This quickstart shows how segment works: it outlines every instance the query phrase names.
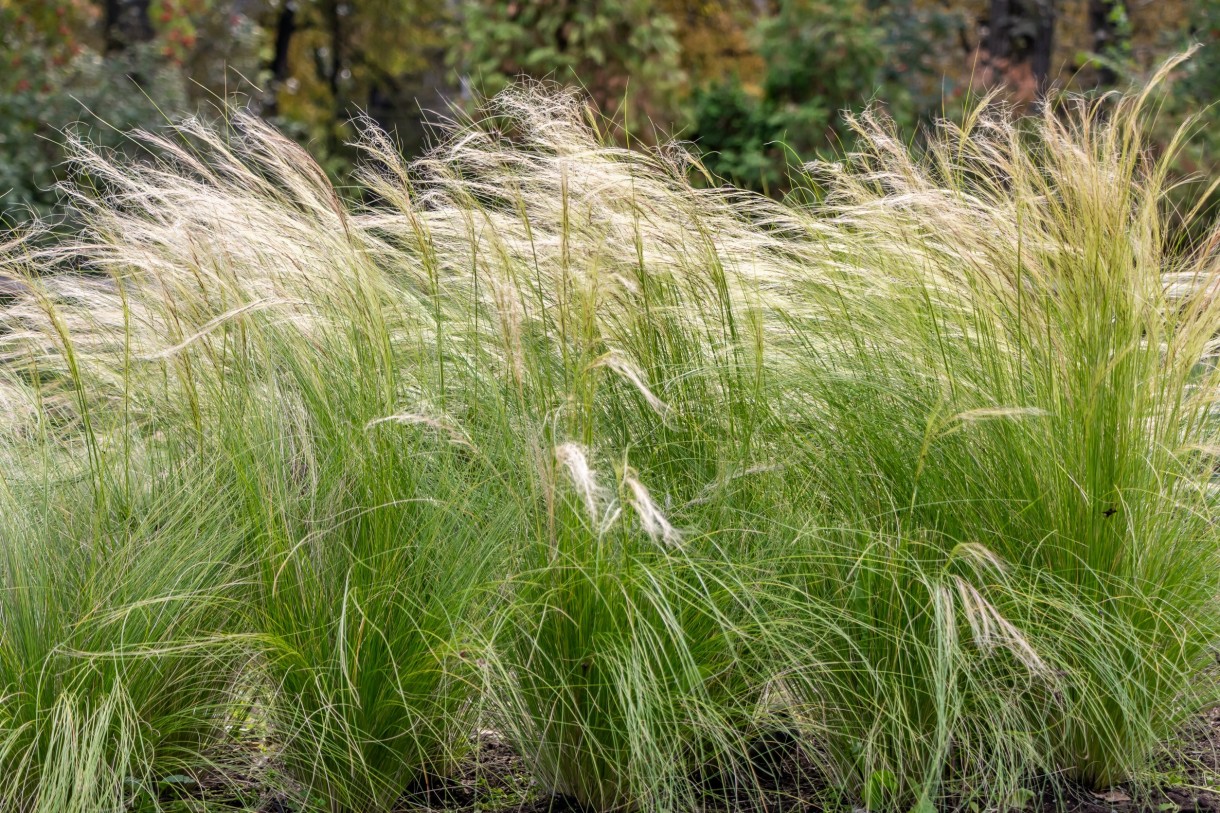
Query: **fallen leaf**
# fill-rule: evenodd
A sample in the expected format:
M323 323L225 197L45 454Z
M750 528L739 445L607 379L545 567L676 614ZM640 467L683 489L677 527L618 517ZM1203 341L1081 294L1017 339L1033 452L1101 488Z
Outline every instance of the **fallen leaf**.
M1113 788L1108 790L1100 792L1093 792L1092 795L1099 800L1109 803L1118 803L1131 801L1131 797L1121 789Z

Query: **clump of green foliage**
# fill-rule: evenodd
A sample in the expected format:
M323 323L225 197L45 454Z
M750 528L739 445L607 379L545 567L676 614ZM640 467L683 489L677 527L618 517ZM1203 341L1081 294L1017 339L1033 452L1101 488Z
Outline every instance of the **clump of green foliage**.
M687 135L698 147L704 168L734 185L779 196L804 183L799 167L805 161L838 155L851 149L855 138L848 116L868 105L870 99L884 99L890 117L911 130L940 106L951 90L936 77L928 57L947 43L960 21L955 13L914 8L909 0L880 7L865 1L783 0L776 13L761 19L752 35L765 68L757 93L748 92L741 77L733 76L695 89L691 98L692 125Z

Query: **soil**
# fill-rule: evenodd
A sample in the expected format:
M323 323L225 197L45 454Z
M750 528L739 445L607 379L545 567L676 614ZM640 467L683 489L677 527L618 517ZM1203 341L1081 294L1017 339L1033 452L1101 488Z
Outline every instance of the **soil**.
M1156 773L1163 779L1160 783L1140 792L1124 786L1099 791L1077 786L1060 787L1058 792L1046 792L1040 800L1038 813L1220 813L1220 706L1191 723L1182 734L1172 753L1166 754L1159 762Z
M1056 789L1034 796L1025 813L1220 813L1220 707L1195 721L1182 735L1175 749L1155 766L1159 781L1141 790L1121 786L1100 791L1058 784ZM483 732L472 745L471 751L450 777L422 777L401 799L394 813L588 813L571 799L549 794L532 779L524 761L492 732ZM817 773L794 739L782 736L759 744L754 755L754 790L747 794L726 777L704 777L702 813L811 813L824 810L813 800L826 797L812 779ZM267 791L255 777L260 771L255 759L250 777L230 775L224 782L206 779L174 786L162 792L162 802L175 799L205 801L212 810L225 807L250 813L297 813L285 794ZM834 813L864 813L842 807Z

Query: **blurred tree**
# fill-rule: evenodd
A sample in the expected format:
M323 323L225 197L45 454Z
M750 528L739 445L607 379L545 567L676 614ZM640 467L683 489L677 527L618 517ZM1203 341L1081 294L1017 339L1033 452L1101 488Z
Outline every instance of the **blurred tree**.
M343 164L351 158L343 146L353 134L347 124L353 116L368 115L381 127L397 135L405 151L416 152L423 147L424 135L420 108L440 108L456 89L445 66L451 11L447 5L434 0L270 0L263 4L257 17L264 30L266 93L262 100L268 115L325 154L332 171L341 173Z
M694 138L705 153L705 164L716 175L766 192L786 187L787 150L805 158L840 141L843 130L839 109L866 101L876 91L883 59L881 48L884 32L876 23L866 0L782 0L777 12L760 20L755 31L756 47L766 66L760 96L747 93L736 76L695 94Z
M1056 0L991 0L989 12L986 23L987 35L984 43L987 57L987 67L1001 73L1027 72L1028 80L1033 83L1035 93L1041 92L1048 82L1051 70L1057 14Z
M921 4L952 6L965 22L959 37L961 48L950 50L950 59L942 61L941 72L955 80L955 85L972 84L1003 89L1009 99L1020 104L1034 101L1046 86L1076 89L1112 87L1122 78L1094 56L1124 52L1146 69L1181 45L1195 0L918 0Z
M1151 129L1153 147L1170 143L1179 127L1187 125L1191 136L1177 156L1172 170L1178 182L1170 194L1170 204L1184 212L1198 205L1214 217L1220 216L1220 191L1214 186L1220 183L1220 110L1217 105L1220 88L1220 0L1198 0L1192 5L1166 2L1158 15L1142 3L1115 1L1111 6L1116 34L1100 43L1099 51L1080 56L1119 85L1139 85L1145 83L1168 53L1181 52L1192 44L1203 45L1158 88L1158 112ZM1220 247L1220 232L1207 230L1207 217L1194 221L1195 232L1169 235L1173 238L1203 244L1213 251ZM1153 16L1161 16L1169 25L1159 30L1153 23Z
M757 95L747 91L738 79L732 77L696 91L694 97L694 125L690 135L702 155L702 163L713 175L739 186L765 192L782 189L785 184L785 157L779 139L782 125L773 116L771 106Z
M27 208L46 213L54 209L53 182L62 170L61 131L79 118L100 142L120 147L124 141L108 127L148 126L237 98L306 144L336 178L345 178L352 159L350 116L364 113L396 136L405 153L419 153L427 139L420 109L440 111L477 91L492 94L521 74L583 85L605 113L646 141L672 133L696 139L714 173L769 193L788 190L790 162L851 147L842 110L856 110L875 97L905 129L952 109L971 86L1001 88L1017 103L1034 101L1047 83L1074 89L1109 88L1144 75L1192 38L1215 41L1218 0L0 0L0 211L11 220ZM1166 103L1167 119L1210 108L1220 83L1215 44L1183 68ZM1212 172L1207 146L1194 148L1182 171Z
M910 0L782 0L774 14L761 19L756 28L756 48L766 66L760 94L751 94L735 77L695 91L693 102L695 123L692 135L705 155L705 165L716 175L763 192L785 191L791 184L788 168L794 159L807 160L851 146L843 111L858 111L874 99L885 100L887 112L905 127L915 124L939 105L941 94L933 72L934 58L962 27L960 16L940 8L921 8Z
M660 0L657 7L673 21L673 32L679 48L679 60L685 84L683 94L703 86L735 77L752 92L759 92L765 69L764 59L754 46L754 27L761 14L771 13L771 0Z
M202 99L224 92L230 66L252 68L257 44L251 21L220 0L0 0L0 63L8 68L0 80L0 218L10 223L58 213L55 184L65 170L63 143L65 131L72 128L104 147L122 149L130 145L122 131L159 126L169 117L196 111Z
M653 139L655 127L666 131L681 119L679 92L683 82L674 20L647 0L465 0L461 3L455 40L460 43L450 58L479 94L493 94L521 75L583 85L603 114L612 117L635 138Z
M103 0L104 14L104 36L105 52L110 53L124 50L130 45L147 42L153 38L154 33L149 15L149 0Z
M83 34L98 19L98 9L88 0L51 0L36 3L17 0L0 0L0 51L5 56L6 70L0 81L0 88L8 90L38 82L47 71L64 64L79 53L86 44Z
M9 91L0 94L0 218L11 224L36 216L55 215L59 198L54 187L65 169L62 142L65 131L72 128L104 147L121 148L128 142L120 132L139 127L146 128L166 121L160 109L181 110L189 105L183 76L165 66L157 53L146 46L133 46L122 57L106 58L88 49L55 69L42 72L37 84L20 78ZM137 87L127 78L132 75L143 77L142 87ZM33 59L39 56L33 48L24 52Z

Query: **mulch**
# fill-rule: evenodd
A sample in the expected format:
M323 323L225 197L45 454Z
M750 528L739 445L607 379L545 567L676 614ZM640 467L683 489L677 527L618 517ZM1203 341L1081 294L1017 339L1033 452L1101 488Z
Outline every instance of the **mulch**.
M1172 784L1138 790L1119 786L1102 791L1059 783L1039 796L1035 793L1026 813L1220 813L1220 706L1194 721L1182 735L1179 748L1161 759L1158 774L1174 779ZM472 743L472 749L451 776L421 778L400 800L394 813L588 813L571 799L549 794L532 779L525 761L492 732L483 732ZM724 777L704 777L702 813L819 813L825 808L814 800L826 798L813 778L817 774L797 742L780 740L768 743L755 756L755 773L748 793ZM213 811L219 806L252 813L297 813L287 796L261 788L254 770L251 775L201 781L189 787L174 787L163 801L187 797L206 802Z

